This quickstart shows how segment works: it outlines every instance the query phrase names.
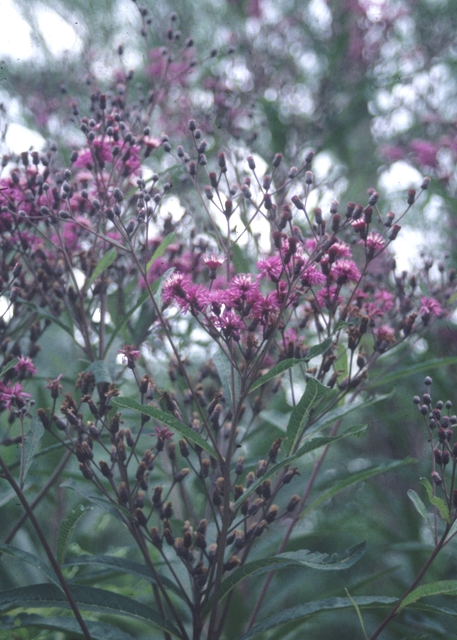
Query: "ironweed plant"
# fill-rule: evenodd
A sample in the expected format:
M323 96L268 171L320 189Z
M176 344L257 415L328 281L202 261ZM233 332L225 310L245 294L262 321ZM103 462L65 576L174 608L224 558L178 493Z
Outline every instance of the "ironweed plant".
M287 551L293 532L318 506L347 487L401 465L404 461L378 465L314 496L315 485L330 446L365 432L365 424L341 429L345 415L378 399L366 391L370 370L382 356L425 334L435 318L448 317L455 288L455 272L440 265L441 281L430 279L430 263L412 277L398 271L388 249L401 231L400 223L429 186L429 178L407 193L402 213L387 212L374 188L358 203L332 201L328 211L310 204L315 183L312 150L293 166L285 167L281 154L273 155L266 172L257 168L261 161L238 147L216 149L208 122L173 123L167 135L149 124L158 109L164 122L176 82L185 95L187 73L194 65L189 40L175 61L164 51L150 53L158 89L145 100L130 100L131 76L118 74L111 91L92 90L90 115L79 120L84 141L66 156L52 143L44 153L33 151L3 158L0 182L1 276L3 315L0 328L3 362L0 385L2 436L0 461L2 484L9 484L24 510L0 546L0 551L42 570L48 582L0 591L3 629L45 628L84 638L156 638L192 640L225 638L236 592L243 592L245 581L257 589L240 638L246 640L287 622L300 621L320 611L354 608L361 620L360 609L396 605L371 638L375 638L403 607L430 593L456 591L455 584L419 594L416 587L437 554L455 533L455 473L457 453L449 444L456 419L442 414L442 402L433 409L430 394L415 400L426 420L433 453L432 485L425 481L434 510L434 551L402 601L384 596L343 597L311 602L268 616L262 607L275 571L290 569L335 571L350 568L364 555L364 541L337 556L332 549ZM77 522L88 510L88 502L104 509L132 542L127 557L115 553L83 554L68 545ZM85 502L65 509L54 541L46 532L50 523L36 516L36 507L58 481L82 496ZM46 358L40 347L50 332L68 351L68 370L55 370L45 384L52 360L42 374L36 364ZM27 479L32 463L47 456L53 465L46 482L31 498ZM49 563L11 541L28 519ZM115 571L149 583L139 598L105 582ZM74 615L8 614L9 610L71 609ZM427 510L416 493L412 501L427 520ZM78 353L76 380L72 378L74 353ZM445 479L445 468L451 460L451 479Z

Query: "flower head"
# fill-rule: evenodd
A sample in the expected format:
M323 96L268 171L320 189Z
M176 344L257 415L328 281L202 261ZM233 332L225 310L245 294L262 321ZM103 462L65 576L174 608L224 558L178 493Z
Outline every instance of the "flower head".
M136 349L134 345L125 344L123 348L117 351L122 355L122 362L127 365L130 369L135 369L135 361L140 358L140 352Z

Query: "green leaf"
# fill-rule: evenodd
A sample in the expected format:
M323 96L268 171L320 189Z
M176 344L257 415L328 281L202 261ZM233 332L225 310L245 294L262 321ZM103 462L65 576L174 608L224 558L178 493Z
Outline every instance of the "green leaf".
M311 408L328 393L332 391L313 378L309 378L307 382L305 390L301 398L292 411L287 428L287 437L290 453L294 450L303 433Z
M86 282L83 289L83 293L88 291L90 287L94 282L98 276L110 266L115 261L118 256L118 251L113 247L107 251L103 257L98 263L95 268L90 277Z
M19 297L18 302L34 310L40 316L48 319L60 327L74 339L74 333L73 329L64 324L60 319L47 312L36 304L25 300Z
M134 400L123 397L116 397L111 399L111 403L115 406L134 410L149 416L161 422L180 434L185 437L188 441L198 445L213 456L217 458L218 456L209 443L200 435L170 414L150 405L142 405Z
M67 637L76 638L84 638L84 635L76 619L72 617L65 617L61 616L51 617L42 617L35 614L21 614L10 622L4 621L0 622L0 630L16 630L19 628L26 628L30 627L55 631L71 634ZM133 636L126 632L104 623L87 620L84 621L87 627L93 640L134 640Z
M19 360L17 357L9 362L1 369L0 373L0 377L1 377L6 374L9 370L16 366L19 361Z
M299 364L305 364L311 359L326 352L330 347L332 343L332 338L328 338L321 343L310 348L305 358L292 358L284 360L272 367L270 371L254 381L249 390L251 392L255 390L275 377L283 373L289 369Z
M45 574L48 579L60 588L60 584L53 572L43 561L43 560L33 554L8 544L4 544L0 543L0 553L14 557L22 561L35 567Z
M402 460L386 462L373 468L356 473L341 481L336 481L332 487L327 491L323 493L310 505L303 510L301 514L302 518L323 503L349 486L366 480L377 475L391 471L407 464L415 463L417 461L408 457L406 459Z
M353 598L353 602L348 598L335 597L324 600L307 603L284 610L264 620L236 639L239 640L249 640L262 633L275 628L283 624L303 619L319 613L348 609L353 609L355 601L359 607L366 608L374 608L391 606L399 600L391 597L379 596L364 596Z
M56 555L58 564L61 566L65 559L66 552L74 530L79 519L89 511L93 509L80 504L73 508L70 512L61 522L58 529L56 545Z
M98 360L91 363L84 373L93 373L96 384L107 383L111 383L113 382L112 378L104 361Z
M280 362L270 369L270 371L254 381L249 390L250 393L268 382L272 379L286 371L291 368L299 364L305 364L305 359L290 358Z
M231 253L231 259L234 269L236 273L251 273L251 266L249 261L247 257L246 258L247 250L243 248L236 244L232 244L230 249Z
M422 598L437 595L457 595L457 580L449 580L447 581L441 581L421 586L412 591L401 603L398 609L400 611L412 603L413 603Z
M175 242L176 236L175 231L166 236L157 248L149 261L146 268L146 274L149 272L156 260L163 256L165 252L169 245Z
M332 444L341 439L354 435L359 435L365 432L367 427L366 425L356 425L347 430L346 432L338 436L316 437L305 442L296 453L269 467L264 474L253 483L234 504L233 508L234 512L265 480L307 453L324 446Z
M138 576L156 585L157 582L146 567L139 563L127 559L114 556L104 555L94 556L84 555L72 559L64 565L65 567L82 566L101 566L116 571ZM181 598L183 598L183 594L176 584L164 575L158 575L163 586L172 591Z
M331 556L317 552L312 552L305 550L301 550L294 552L287 552L274 557L264 558L247 563L232 573L221 585L220 598L221 600L236 586L250 576L292 566L298 566L320 570L340 570L349 568L359 560L365 552L366 547L366 543L362 542L343 553L340 559L335 553ZM210 603L206 608L204 615L208 614L210 610Z
M357 616L359 620L363 634L364 634L365 640L368 640L368 638L364 624L362 615L360 609L360 608L357 603L354 599L350 594L347 588L345 588L346 593L348 597L353 605L356 611Z
M457 364L457 356L452 357L442 358L427 361L414 365L408 366L407 368L395 369L395 372L382 377L376 380L376 385L383 384L390 384L399 380L403 380L406 376L410 376L418 373L431 371L432 369L441 368L451 365Z
M71 585L70 589L80 609L92 611L103 614L114 615L121 615L140 620L160 629L167 631L180 638L182 634L172 625L161 617L159 613L143 603L113 592L87 586ZM37 584L32 586L22 587L0 592L0 610L4 612L18 608L43 608L54 607L68 609L70 606L64 593L54 585L46 584Z
M125 508L117 504L110 501L109 499L99 495L94 495L84 488L76 484L75 480L69 480L60 484L61 487L70 488L83 497L105 510L124 523L125 520L132 520L133 518L132 514Z
M30 428L26 435L24 445L24 453L23 468L21 471L21 485L23 485L31 465L34 459L36 450L40 440L44 433L44 429L40 420L36 416L31 419Z
M441 516L446 523L450 525L450 518L449 509L445 501L441 498L434 496L432 486L427 478L421 478L421 483L426 489L430 503L437 508Z
M417 511L420 515L425 521L429 530L433 537L433 531L428 515L427 510L425 505L419 496L416 491L410 489L407 493L408 496L412 502Z
M240 388L240 377L236 369L233 369L233 381L232 379L232 366L226 354L220 348L212 357L222 384L227 404L230 407L237 402L239 398ZM234 381L234 389L233 387L233 383Z
M308 431L308 435L314 434L329 425L334 423L338 420L361 408L365 409L366 408L390 397L392 394L384 394L382 395L374 396L367 400L360 397L360 396L350 401L347 397L347 402L341 406L327 412L313 424Z
M304 358L306 362L319 355L326 353L332 344L332 338L326 338L323 342L317 345L313 346L309 349L307 354Z

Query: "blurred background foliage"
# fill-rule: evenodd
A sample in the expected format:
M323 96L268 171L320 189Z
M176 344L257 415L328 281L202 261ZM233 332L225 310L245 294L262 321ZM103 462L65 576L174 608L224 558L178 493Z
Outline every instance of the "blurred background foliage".
M269 162L280 151L289 165L300 166L308 149L317 151L314 167L320 186L330 200L364 200L367 187L375 187L383 193L383 206L395 208L409 186L419 186L421 173L433 177L428 196L408 214L403 252L410 246L426 250L428 257L454 267L457 255L456 190L457 128L457 4L451 0L396 1L252 0L174 0L145 3L146 12L126 0L50 0L46 2L15 0L15 5L30 27L34 53L25 59L4 56L0 72L0 98L2 102L3 153L8 153L8 128L15 120L42 135L45 147L55 140L61 153L82 141L78 128L79 118L90 114L90 88L108 85L112 74L134 72L129 88L132 100L146 101L151 91L167 90L168 103L158 101L152 119L154 136L165 132L180 144L189 116L204 124L214 149L250 150ZM423 391L423 375L432 375L434 399L455 401L456 365L437 365L441 357L457 355L456 326L442 320L427 339L420 340L393 368L394 353L381 359L372 374L372 392L388 394L385 400L349 416L346 426L369 421L368 435L358 440L347 439L330 451L313 495L337 483L341 477L386 461L413 457L418 461L349 488L319 508L297 528L289 549L305 548L326 552L340 552L366 538L367 554L350 571L334 573L293 570L277 572L263 611L269 612L315 599L335 596L375 594L402 595L430 552L430 539L406 494L410 487L422 494L418 478L431 474L427 435L412 403L412 396ZM128 538L111 515L95 510L78 524L74 551L131 555ZM321 615L266 636L272 639L363 638L355 612ZM384 639L457 638L453 619L416 611L402 614L383 634ZM68 336L56 330L43 346L37 364L44 378L65 371L63 382L72 380L80 369L77 353L70 358ZM79 498L59 489L49 492L36 511L45 520L50 538L55 540L57 524ZM234 608L239 614L227 621L226 639L237 638L253 604L248 595L256 593L263 576L253 579L235 597ZM190 66L187 76L169 84L151 68L163 46ZM41 580L34 570L3 556L0 561L0 581L4 589ZM43 30L42 16L60 16L75 32L73 48L64 53L53 50L52 32ZM100 572L86 575L91 584L111 585L117 591L144 598L144 585L128 578ZM447 547L429 571L427 582L456 576L456 540ZM60 457L36 460L29 477L31 495L40 489ZM21 510L3 486L0 531L3 540ZM273 553L282 535L281 525L272 525L270 533L259 541L259 551ZM27 523L12 541L26 550L39 548ZM55 632L16 630L14 638L56 638ZM381 620L380 613L363 614L367 630L373 630ZM289 411L284 396L278 395L274 411ZM182 32L182 39L170 41L166 33L172 26ZM128 628L131 634L146 638L144 628ZM76 468L66 468L67 477L80 478ZM310 471L310 462L299 468L303 477ZM456 607L449 597L440 604ZM45 435L42 447L52 445ZM48 399L37 397L43 407Z

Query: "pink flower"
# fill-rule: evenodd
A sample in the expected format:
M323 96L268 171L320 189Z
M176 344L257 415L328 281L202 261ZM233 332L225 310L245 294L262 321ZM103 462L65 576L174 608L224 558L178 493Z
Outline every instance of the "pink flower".
M327 252L332 262L337 259L342 258L348 258L352 257L352 253L350 248L345 242L339 241L331 245Z
M301 272L300 276L302 285L307 287L311 287L317 285L323 284L326 279L325 275L318 270L314 265L310 265Z
M29 357L23 356L21 355L18 362L14 367L14 369L19 375L20 379L24 378L27 374L34 375L37 370L32 361Z
M74 164L74 168L84 168L93 169L94 156L102 168L107 162L111 162L112 158L111 148L108 142L100 140L94 140L93 142L93 156L91 149L88 148L80 154Z
M176 273L167 278L163 286L162 293L163 300L166 304L170 304L171 302L175 302L186 299L186 291L190 283L189 277L181 273Z
M0 402L4 403L4 407L8 410L12 410L15 408L22 408L24 405L26 400L31 397L30 394L26 393L20 383L16 383L12 385L8 384L6 385L0 381Z
M240 340L239 339L239 330L242 330L246 328L244 323L233 311L229 310L223 312L220 317L215 320L215 325L221 329L224 336L228 339L232 338L236 341Z
M257 264L257 268L259 269L260 273L258 277L260 279L267 278L276 284L278 282L281 276L283 271L283 267L282 262L279 256L274 256L263 260L260 260Z
M125 344L123 348L117 351L122 355L122 362L127 365L130 369L135 369L135 361L140 358L140 352L136 349L134 345Z
M438 147L432 143L425 140L417 139L412 141L409 146L417 158L418 163L421 165L425 165L431 167L437 167L437 157Z
M50 381L48 378L48 384L43 388L48 389L50 389L51 393L51 397L56 400L58 396L63 387L60 383L60 379L62 378L63 374L59 374L56 379Z
M323 308L325 307L334 311L336 307L343 304L344 300L342 296L337 295L338 289L336 286L330 286L324 288L317 292L316 296L319 306Z
M339 260L334 263L331 269L331 276L334 278L338 285L341 285L347 282L359 282L361 275L357 267L353 261L347 260Z
M385 244L383 237L378 233L374 232L370 232L365 240L359 241L359 244L362 244L366 246L367 256L369 259L373 258L375 254L383 248Z
M420 300L422 305L419 312L425 325L427 324L432 316L440 317L444 313L442 308L436 299L432 298L422 297Z
M150 434L151 436L156 435L160 440L172 439L174 435L175 434L166 427L155 427L155 430L156 434Z

